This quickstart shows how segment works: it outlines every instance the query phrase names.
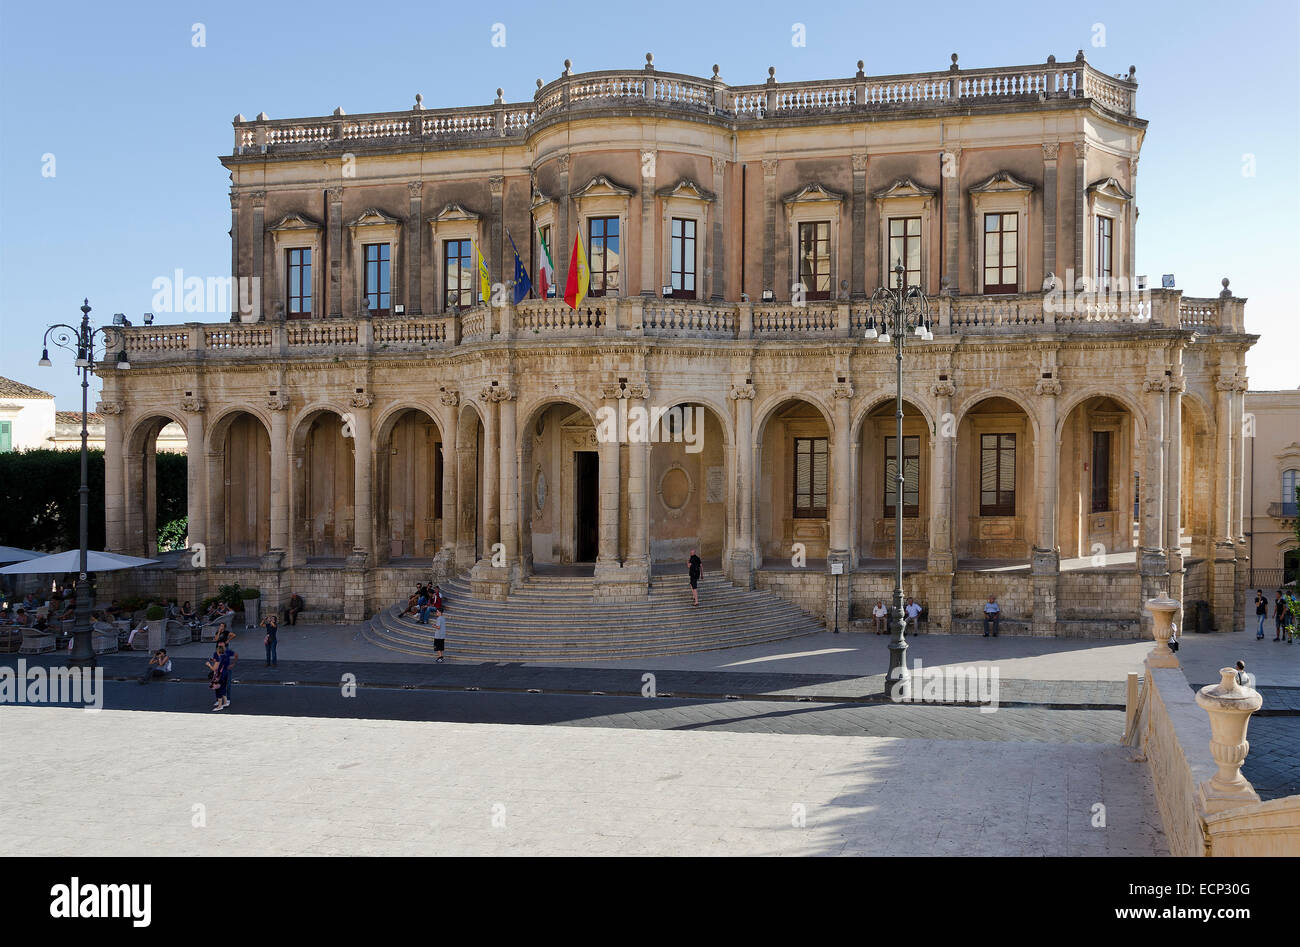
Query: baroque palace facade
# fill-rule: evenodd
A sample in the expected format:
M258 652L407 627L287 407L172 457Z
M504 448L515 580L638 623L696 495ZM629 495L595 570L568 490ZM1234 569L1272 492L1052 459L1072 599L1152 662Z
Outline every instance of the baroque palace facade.
M1013 632L1122 637L1141 633L1142 602L1160 591L1210 604L1220 629L1230 629L1247 564L1242 525L1244 362L1244 301L1229 292L1194 300L1171 288L1133 291L1138 156L1147 124L1135 114L1135 79L1099 72L1080 56L1066 63L943 71L803 82L738 86L654 68L561 75L523 103L432 109L286 120L236 117L231 154L232 272L243 295L231 322L125 328L130 371L103 366L108 548L141 555L156 551L151 469L158 431L175 421L189 440L189 546L179 569L118 576L195 601L230 580L258 587L273 606L299 591L319 615L357 620L403 597L421 577L469 573L475 594L500 600L535 572L589 573L596 601L637 599L664 569L680 571L691 547L740 585L766 587L842 629L893 588L894 503L903 502L907 592L928 604L933 630L970 630L987 595L998 594ZM933 302L932 339L907 338L903 445L894 441L894 346L866 339L870 295L897 263ZM576 309L536 292L542 238L551 245L561 297L575 235L590 261L591 293ZM598 438L602 407L684 410L652 438ZM476 252L502 284L514 274L514 246L527 261L535 291L516 305L508 288L480 299ZM900 454L905 478L900 502L894 479Z

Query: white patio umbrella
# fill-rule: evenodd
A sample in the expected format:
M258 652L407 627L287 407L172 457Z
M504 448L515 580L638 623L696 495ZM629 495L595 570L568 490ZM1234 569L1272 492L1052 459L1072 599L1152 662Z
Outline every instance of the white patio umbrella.
M5 546L0 546L0 564L5 564L25 561L37 558L45 554L15 547Z
M42 556L13 564L0 569L0 574L40 574L55 575L67 573L78 573L80 569L80 550L74 549L64 552ZM122 570L155 563L159 560L134 557L92 550L87 552L87 573L93 573Z

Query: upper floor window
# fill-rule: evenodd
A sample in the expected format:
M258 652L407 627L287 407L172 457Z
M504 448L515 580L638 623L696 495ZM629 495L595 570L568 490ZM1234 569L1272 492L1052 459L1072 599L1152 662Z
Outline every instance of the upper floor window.
M1114 218L1098 215L1097 220L1096 273L1099 287L1104 289L1109 287L1113 276Z
M921 286L921 217L915 217L893 218L889 219L889 254L887 265L889 272L889 284L891 288L895 285L896 279L893 272L894 267L901 261L906 271L905 276L905 286Z
M620 285L619 278L619 252L619 217L592 217L588 222L590 282L589 296L618 295Z
M471 308L475 302L477 281L475 276L470 239L444 240L444 309Z
M919 511L920 454L919 436L904 436L903 441L904 446L903 457L903 516L908 517L918 517ZM898 473L897 442L896 437L885 437L885 450L884 517L896 516L895 503Z
M795 438L794 491L794 516L804 518L823 518L827 515L828 479L828 438Z
M365 245L363 249L364 257L364 293L366 309L374 313L387 314L391 307L390 276L390 245L386 243Z
M1111 475L1111 430L1097 430L1092 432L1092 451L1091 470L1092 474L1091 497L1091 513L1109 512L1111 508L1110 499Z
M1282 499L1284 515L1295 515L1298 499L1296 494L1297 486L1300 482L1300 470L1294 469L1289 469L1283 472L1282 481Z
M809 300L828 300L831 295L831 270L830 225L829 221L801 222L798 228L798 245L799 279L804 291L805 298Z
M312 265L310 248L291 248L286 251L286 268L287 284L286 289L287 313L290 318L310 317L312 310Z
M671 251L670 274L671 296L678 297L697 298L696 285L696 243L697 221L693 219L671 218Z
M1018 213L985 213L984 218L984 294L1016 293L1018 289Z
M1016 438L1014 433L996 434L982 434L980 445L980 516L1015 516Z

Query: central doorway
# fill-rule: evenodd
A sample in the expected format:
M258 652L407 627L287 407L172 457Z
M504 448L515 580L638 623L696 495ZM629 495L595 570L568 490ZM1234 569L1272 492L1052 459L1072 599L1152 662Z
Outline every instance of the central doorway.
M576 541L575 562L593 562L597 557L598 549L599 499L599 456L597 451L574 451L575 488L575 535Z

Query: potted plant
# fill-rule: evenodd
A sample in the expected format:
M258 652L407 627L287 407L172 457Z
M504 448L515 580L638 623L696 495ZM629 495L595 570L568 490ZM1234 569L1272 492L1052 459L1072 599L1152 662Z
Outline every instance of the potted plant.
M145 615L148 640L148 648L151 653L166 646L165 637L165 628L166 624L165 611L161 605L153 604L148 607Z
M240 593L246 629L257 627L260 622L260 591L255 588L243 588Z

